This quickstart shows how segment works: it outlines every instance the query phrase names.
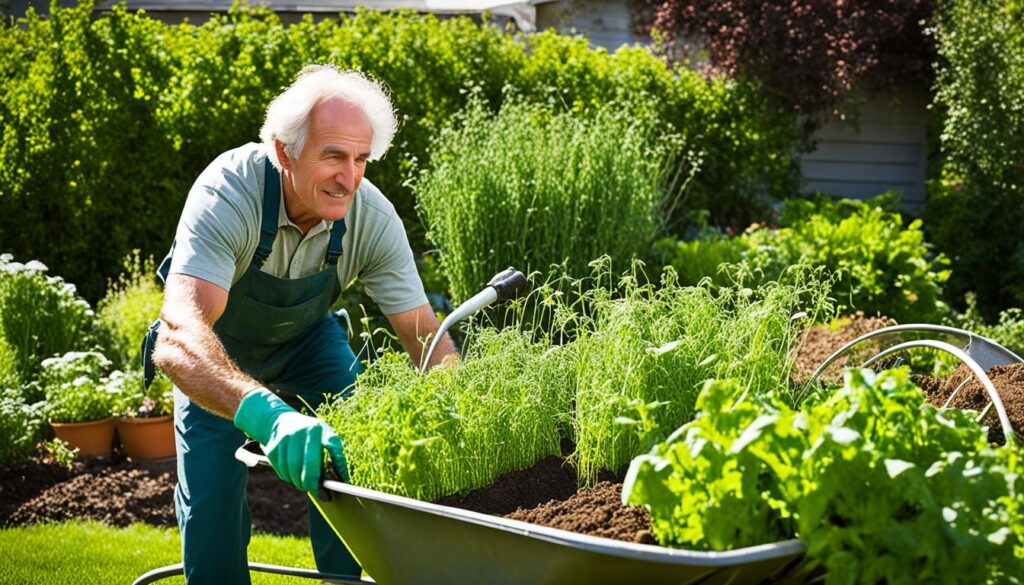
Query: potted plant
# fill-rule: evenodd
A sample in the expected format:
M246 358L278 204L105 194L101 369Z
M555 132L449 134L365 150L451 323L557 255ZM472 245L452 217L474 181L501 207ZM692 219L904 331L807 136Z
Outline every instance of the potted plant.
M83 455L109 455L113 440L114 422L111 416L113 397L102 384L102 373L111 363L99 352L69 352L62 357L43 360L42 365L41 384L44 390L45 400L44 411L58 438Z
M173 403L172 386L169 380L162 375L158 375L148 390L144 389L142 371L130 372L115 371L106 380L107 391L115 397L114 412L117 417L116 423L117 433L128 456L135 460L144 460L168 458L175 456L175 444L173 428Z

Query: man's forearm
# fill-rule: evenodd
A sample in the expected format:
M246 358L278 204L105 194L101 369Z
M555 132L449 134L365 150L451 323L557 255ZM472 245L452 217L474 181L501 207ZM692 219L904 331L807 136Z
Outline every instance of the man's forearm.
M430 357L430 363L422 364L424 354L429 347L440 328L440 324L432 309L427 303L419 307L400 313L388 315L388 319L396 333L403 348L416 365L428 369L442 362L449 356L457 356L458 352L450 336L446 333Z
M166 321L162 323L154 355L154 362L186 395L206 409L221 417L232 419L244 394L260 383L243 373L231 359L209 325L195 318L179 321Z

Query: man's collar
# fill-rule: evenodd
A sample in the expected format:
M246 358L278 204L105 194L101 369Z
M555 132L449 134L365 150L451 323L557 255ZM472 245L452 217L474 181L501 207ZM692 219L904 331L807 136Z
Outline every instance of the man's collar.
M278 227L291 226L300 231L302 230L293 222L288 218L285 201L284 190L282 189L278 216ZM310 237L324 231L329 231L334 223L321 219L319 223L315 225L306 233L304 237Z

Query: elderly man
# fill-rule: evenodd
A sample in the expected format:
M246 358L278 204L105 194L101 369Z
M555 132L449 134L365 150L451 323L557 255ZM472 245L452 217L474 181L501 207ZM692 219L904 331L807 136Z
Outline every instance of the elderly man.
M317 490L324 453L329 453L343 479L348 479L342 443L329 426L288 406L278 394L294 395L315 407L329 395L349 392L361 367L349 345L346 332L328 309L357 276L373 300L381 307L410 357L419 364L424 340L437 333L439 323L428 305L405 232L392 204L363 176L367 162L384 156L398 125L388 95L379 84L359 74L324 66L309 66L269 105L260 135L263 144L248 144L222 154L200 175L189 193L170 253L160 268L167 284L152 361L174 381L178 474L175 504L181 533L186 580L190 583L249 583L246 552L251 527L246 495L247 469L232 456L248 435L265 446L268 459L281 478L306 491ZM320 571L359 575L359 566L316 510L309 506L310 530L316 563ZM447 337L433 356L431 366L457 351Z

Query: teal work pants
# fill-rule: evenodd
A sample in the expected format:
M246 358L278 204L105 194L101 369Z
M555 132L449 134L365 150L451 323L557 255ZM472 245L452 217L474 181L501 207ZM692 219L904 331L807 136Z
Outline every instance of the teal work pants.
M250 584L246 550L250 539L251 521L246 492L249 471L233 454L247 439L230 420L211 414L175 388L174 393L178 483L175 492L175 507L182 540L182 553L187 582L191 585L212 584ZM326 316L300 339L275 351L262 365L263 372L248 372L256 378L277 388L298 395L315 408L324 401L324 395L333 395L350 388L361 368L348 343L347 336L336 319ZM310 501L307 510L312 546L317 568L322 572L359 576L362 569Z

